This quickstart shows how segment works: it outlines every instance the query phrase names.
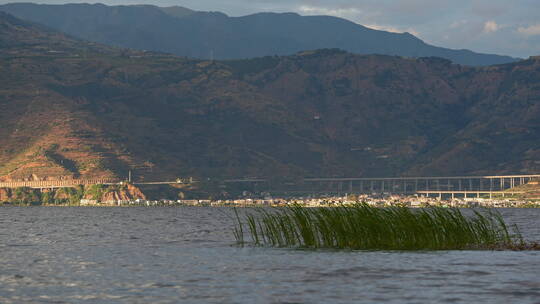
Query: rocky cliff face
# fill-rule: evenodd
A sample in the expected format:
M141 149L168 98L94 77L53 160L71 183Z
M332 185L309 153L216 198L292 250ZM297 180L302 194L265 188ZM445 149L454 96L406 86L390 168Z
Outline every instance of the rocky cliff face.
M309 51L286 57L271 57L234 61L202 61L100 47L86 48L84 43L66 37L56 52L41 51L42 42L0 50L0 176L5 178L98 177L125 177L130 169L136 180L160 180L183 176L212 177L355 176L523 173L537 173L540 169L540 60L533 58L516 63L480 68L465 67L437 58L410 59L380 55L360 56L336 50ZM12 55L17 48L22 55Z
M101 202L114 201L131 201L139 199L146 200L146 196L142 193L140 189L132 185L129 184L124 187L121 187L117 189L112 188L105 192L104 191L103 195L97 200Z

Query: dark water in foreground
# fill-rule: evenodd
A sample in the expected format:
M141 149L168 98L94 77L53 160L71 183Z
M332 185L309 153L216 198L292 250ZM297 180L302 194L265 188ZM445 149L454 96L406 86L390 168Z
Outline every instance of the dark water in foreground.
M540 303L540 252L455 251L443 252L378 252L308 251L261 248L239 248L233 245L231 210L223 208L182 207L170 208L0 208L0 303L382 303ZM540 209L510 209L501 211L508 222L518 223L526 239L540 241Z

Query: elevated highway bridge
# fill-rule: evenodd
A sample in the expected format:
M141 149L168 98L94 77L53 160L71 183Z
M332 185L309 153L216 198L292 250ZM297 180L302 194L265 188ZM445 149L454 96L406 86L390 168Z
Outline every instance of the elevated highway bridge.
M305 192L322 193L357 193L361 194L374 193L405 194L423 194L427 195L434 194L464 195L471 194L501 193L517 186L533 182L540 181L540 175L479 175L475 176L443 176L429 177L425 176L421 177L377 177L345 178L305 178L294 186L306 188ZM267 180L255 178L251 179L242 178L244 179L229 180L225 182L229 183L250 184L259 185L263 187Z
M451 176L423 177L378 177L372 178L368 177L354 178L305 178L293 183L288 183L295 193L301 188L307 193L336 193L340 194L349 193L365 194L370 193L407 194L439 195L448 194L453 196L458 195L496 193L506 191L517 186L540 181L540 175L488 175L484 176ZM0 182L0 188L12 188L27 187L37 189L49 189L99 184L110 185L119 185L124 182L117 179L66 179L64 180L22 181ZM240 185L253 186L259 189L271 189L270 180L262 178L239 178L220 181L226 185ZM156 185L179 184L191 184L197 182L191 178L177 179L173 181L162 181L134 182L133 185Z

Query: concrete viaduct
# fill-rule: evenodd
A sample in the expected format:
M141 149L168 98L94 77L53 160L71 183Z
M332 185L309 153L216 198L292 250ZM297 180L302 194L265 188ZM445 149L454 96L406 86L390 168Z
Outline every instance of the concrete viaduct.
M304 178L302 183L306 190L305 192L321 193L357 193L361 194L374 193L405 194L420 194L428 196L433 195L448 195L454 197L458 195L466 197L472 195L489 194L490 198L494 194L508 195L522 193L518 191L512 192L506 190L532 182L540 181L540 175L495 175L493 176L451 176L429 177L392 177L370 178ZM263 184L267 182L265 179L235 179L224 181L227 183L234 183Z
M305 178L292 186L296 188L306 188L303 192L322 193L360 193L421 194L426 196L433 195L449 195L453 197L457 195L461 196L487 194L500 194L507 195L518 192L510 192L506 190L529 183L540 181L540 175L497 175L493 176L452 176L430 177L394 177L372 178ZM81 185L103 184L107 185L122 184L118 179L67 179L66 180L32 181L0 182L0 188L9 188L26 187L38 189L48 189L70 187ZM256 178L225 179L224 184L239 184L255 186L261 188L266 188L270 182L266 179ZM135 182L134 185L148 185L190 183L197 182L192 179L178 179L174 181Z

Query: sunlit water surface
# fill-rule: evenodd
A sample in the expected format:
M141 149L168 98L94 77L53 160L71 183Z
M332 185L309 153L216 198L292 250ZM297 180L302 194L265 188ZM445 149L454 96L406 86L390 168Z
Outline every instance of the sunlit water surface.
M263 248L240 248L234 245L232 211L225 208L182 207L168 208L9 208L0 208L0 303L383 303L540 303L540 252L474 251L414 252L309 251ZM506 221L518 224L527 240L540 240L540 209L501 209Z

